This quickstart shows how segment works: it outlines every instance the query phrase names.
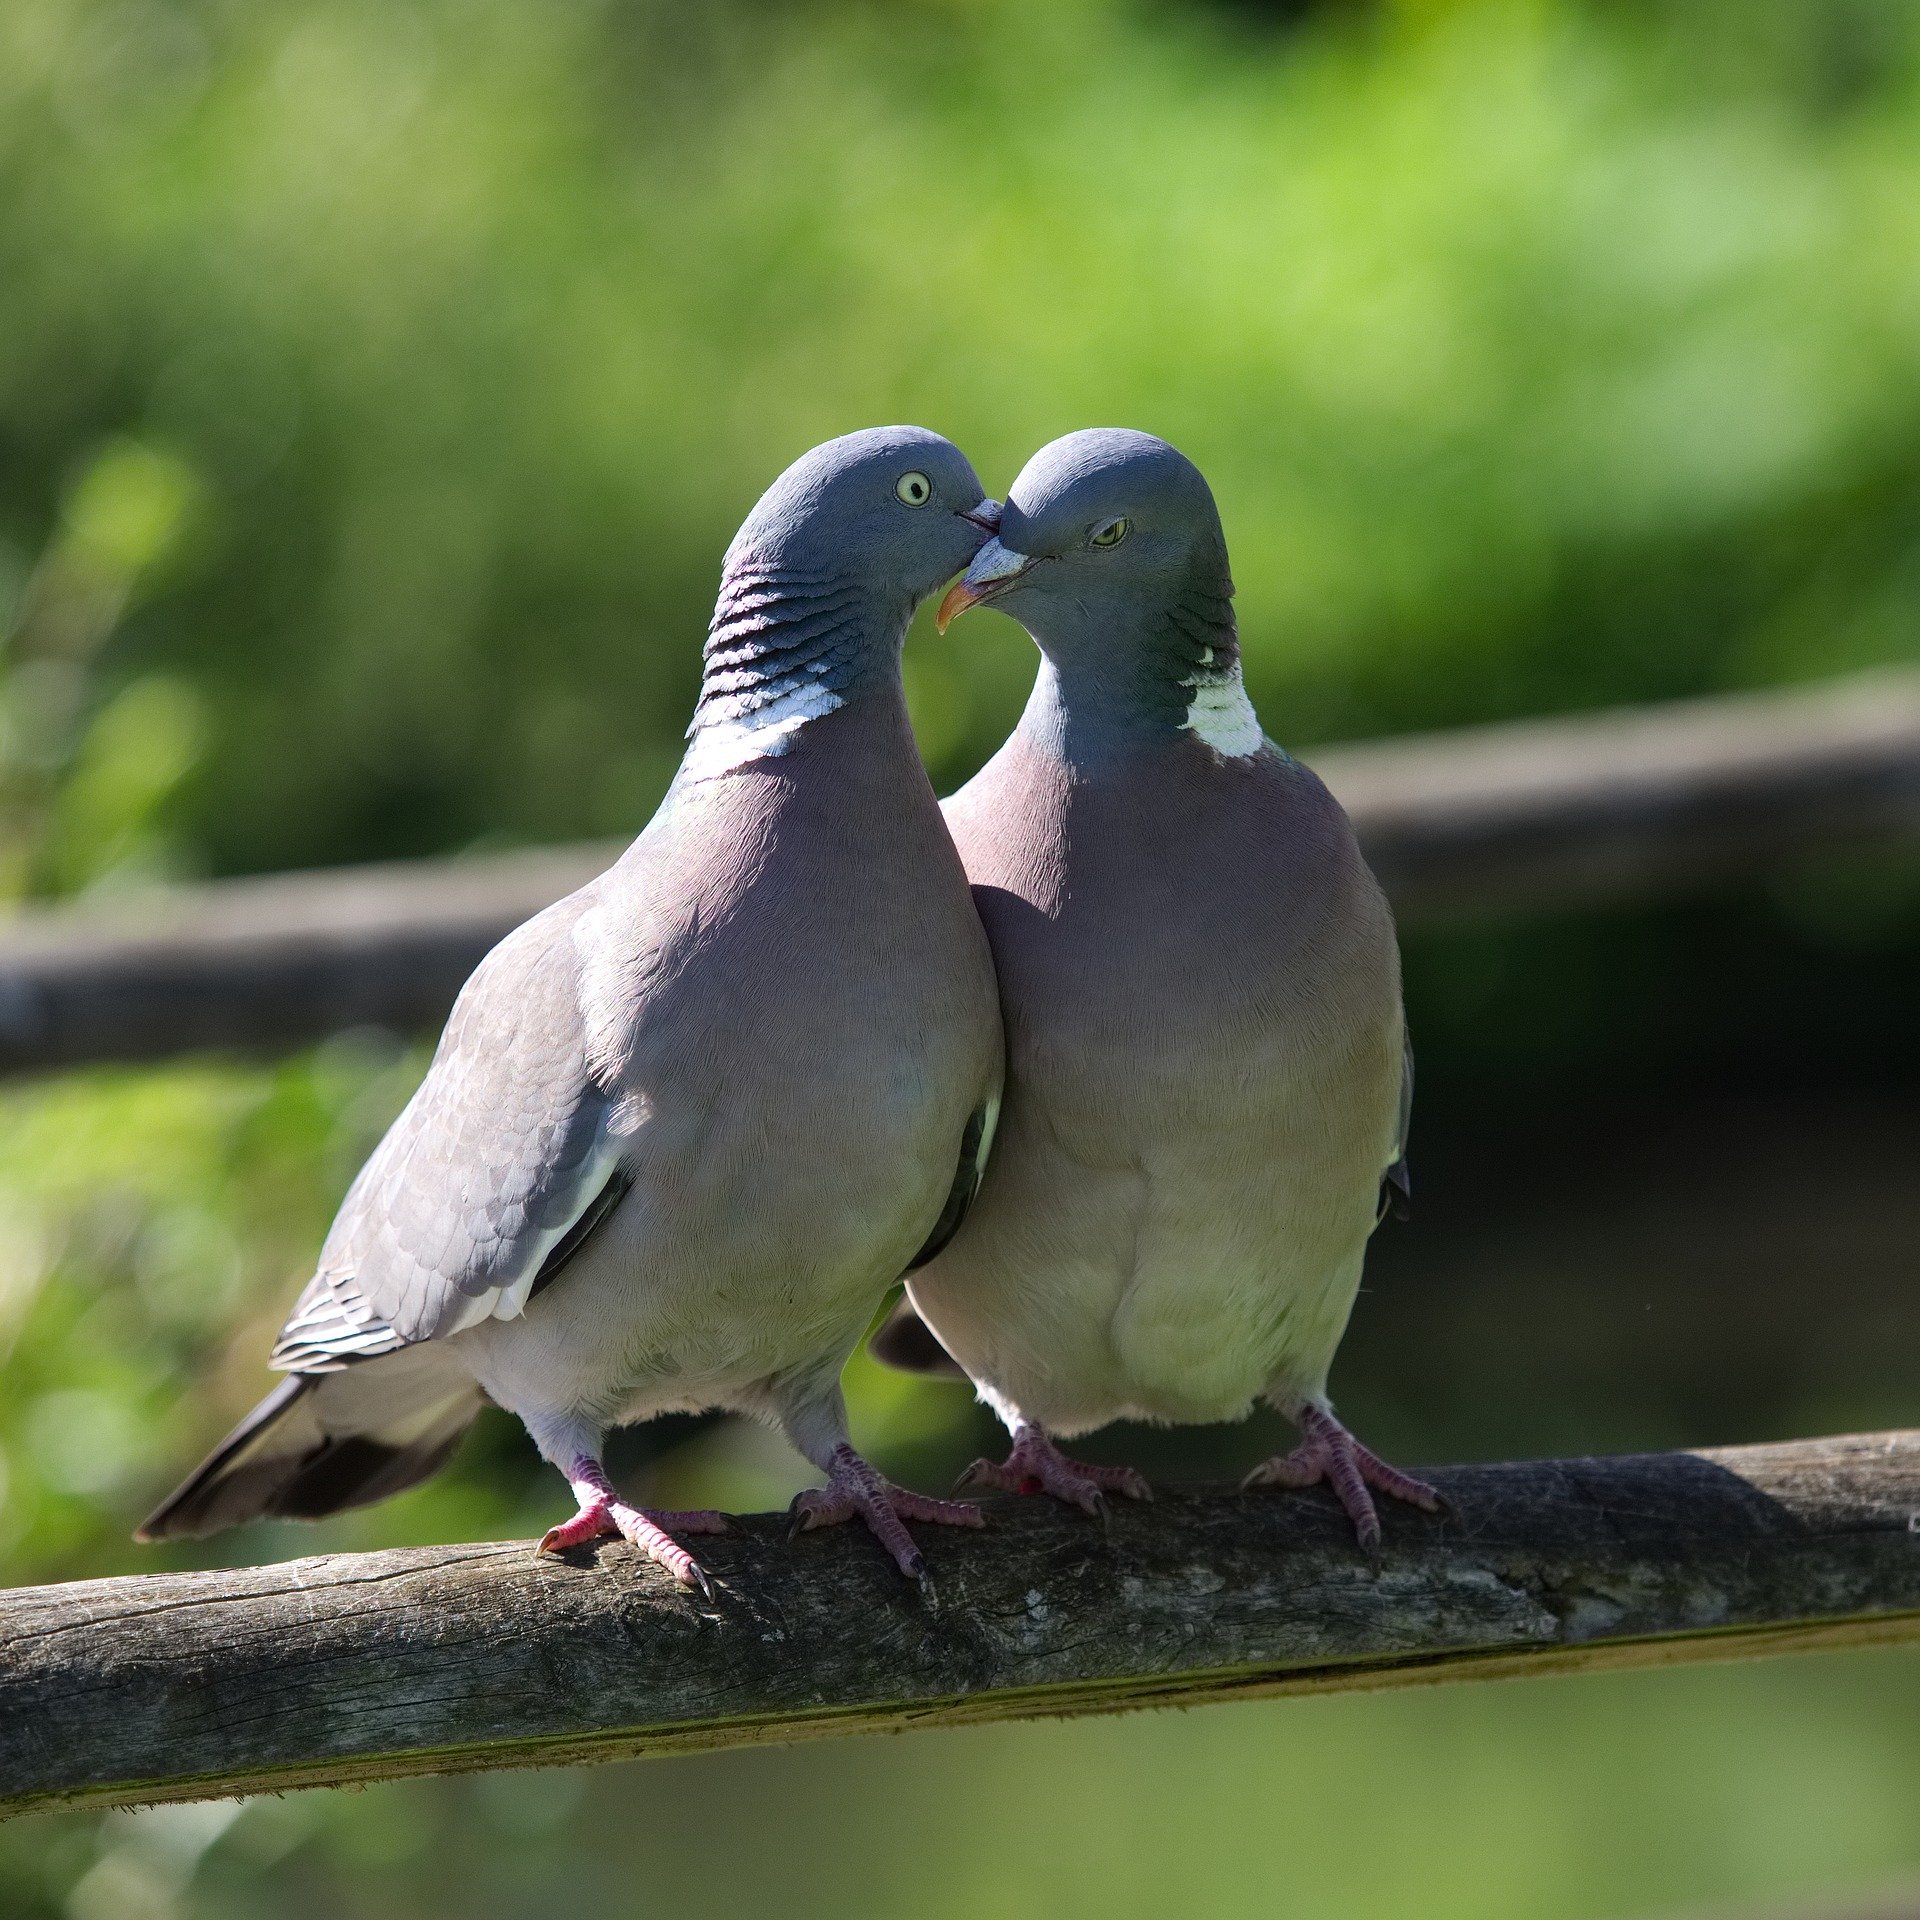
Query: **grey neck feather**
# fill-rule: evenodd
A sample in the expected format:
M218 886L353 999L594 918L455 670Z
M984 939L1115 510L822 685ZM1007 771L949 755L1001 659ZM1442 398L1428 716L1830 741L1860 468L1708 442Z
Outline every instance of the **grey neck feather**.
M705 646L701 695L690 728L686 773L701 779L786 751L803 725L852 701L888 676L897 659L910 609L882 606L871 592L843 574L808 570L746 550L730 557Z
M1240 655L1229 584L1220 590L1192 584L1160 597L1090 605L1067 603L1051 608L1042 665L1021 723L1023 729L1046 740L1071 763L1086 767L1176 740L1189 726L1197 695L1206 689L1239 685Z

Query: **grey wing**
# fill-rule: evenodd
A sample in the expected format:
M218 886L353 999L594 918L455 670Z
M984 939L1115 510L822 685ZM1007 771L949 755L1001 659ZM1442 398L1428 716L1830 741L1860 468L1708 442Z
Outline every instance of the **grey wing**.
M930 1234L905 1271L910 1274L927 1265L956 1235L979 1190L993 1142L1001 1101L996 1093L972 1116L964 1133L955 1178L946 1205ZM965 1379L966 1375L919 1316L910 1298L901 1296L868 1341L870 1350L882 1363L899 1371Z
M1407 1219L1411 1212L1411 1183L1408 1153L1414 1086L1414 1057L1409 1034L1403 1037L1403 1070L1400 1091L1395 1155L1384 1171L1381 1187L1379 1217L1383 1219L1390 1210L1397 1219Z
M904 1271L911 1273L925 1266L949 1243L959 1229L979 1191L996 1130L1001 1101L998 1093L989 1097L970 1117L962 1138L954 1180L944 1207L922 1246Z
M526 924L491 953L462 991L423 1084L355 1179L322 1250L317 1272L295 1306L271 1358L287 1372L320 1372L521 1312L545 1270L556 1270L625 1191L617 1149L609 1134L610 1103L593 1070L573 929L588 901L576 895Z

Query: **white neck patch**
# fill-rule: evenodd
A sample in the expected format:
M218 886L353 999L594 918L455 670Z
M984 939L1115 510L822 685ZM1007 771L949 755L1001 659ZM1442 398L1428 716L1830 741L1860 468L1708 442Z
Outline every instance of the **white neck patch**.
M709 722L694 729L682 767L684 777L695 781L718 777L762 759L785 754L802 726L845 705L844 697L821 684L813 683L796 686L746 713L721 721Z
M1221 758L1242 759L1258 753L1264 744L1264 734L1245 689L1241 668L1236 660L1224 670L1213 669L1211 647L1206 661L1191 685L1192 696L1183 725Z

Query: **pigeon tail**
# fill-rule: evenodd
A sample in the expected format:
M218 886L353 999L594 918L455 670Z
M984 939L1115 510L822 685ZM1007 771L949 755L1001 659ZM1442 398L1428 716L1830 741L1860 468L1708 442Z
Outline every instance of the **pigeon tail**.
M891 1369L907 1373L964 1380L968 1377L915 1310L912 1300L903 1296L867 1342L871 1356Z
M257 1405L137 1530L142 1541L202 1537L251 1520L269 1517L311 1519L381 1500L427 1478L447 1462L483 1403L469 1376L451 1373L425 1350L415 1347L325 1374L292 1375Z

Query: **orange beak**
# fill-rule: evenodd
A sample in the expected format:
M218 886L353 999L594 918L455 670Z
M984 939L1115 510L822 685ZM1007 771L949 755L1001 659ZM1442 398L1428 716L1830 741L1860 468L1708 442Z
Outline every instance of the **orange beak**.
M953 618L979 603L979 598L963 579L955 582L940 601L935 614L936 631L943 635Z
M971 607L990 601L1009 588L1035 564L1035 557L1006 547L996 535L982 547L961 579L950 588L936 609L936 630L943 633L952 620Z

